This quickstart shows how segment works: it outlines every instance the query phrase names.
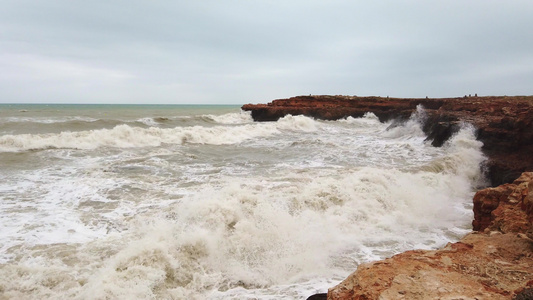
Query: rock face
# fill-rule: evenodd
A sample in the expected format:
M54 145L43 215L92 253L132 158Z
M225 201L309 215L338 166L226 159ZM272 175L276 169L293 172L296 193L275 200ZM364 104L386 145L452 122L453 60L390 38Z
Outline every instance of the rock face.
M373 112L382 122L393 119L406 120L416 109L418 105L422 105L427 115L423 129L434 146L440 146L460 128L461 121L473 124L478 129L478 139L484 143L483 150L489 158L487 166L489 177L493 186L511 182L523 172L533 170L533 96L473 97L430 99L339 96L301 96L292 98L275 100L267 104L249 104L242 106L243 110L250 111L255 121L274 121L288 114L297 115L303 115L326 120L335 120L348 117L361 117L367 112Z
M503 233L518 232L528 234L533 239L532 231L533 217L533 172L526 172L511 184L506 184L493 188L489 188L478 191L474 197L474 214L473 229L477 231L499 231Z
M474 197L474 209L475 215L474 226L478 231L469 234L457 243L449 244L443 249L431 251L414 250L405 252L384 260L360 265L358 269L340 284L328 291L327 300L338 299L454 299L532 299L533 293L533 238L532 234L533 223L533 173L525 173L512 183L479 191Z
M408 251L383 261L360 265L356 272L350 276L337 286L329 290L327 299L358 299L362 300L381 299L510 299L533 280L533 261L531 241L520 238L511 233L491 236L486 234L472 233L463 238L461 242L450 244L443 249L435 251Z

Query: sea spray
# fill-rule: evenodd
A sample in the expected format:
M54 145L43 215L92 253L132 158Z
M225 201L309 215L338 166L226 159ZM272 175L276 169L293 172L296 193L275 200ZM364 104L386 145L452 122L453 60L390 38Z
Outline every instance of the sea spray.
M301 299L337 283L363 262L387 257L399 252L415 248L432 249L458 239L470 229L472 189L482 180L479 166L484 159L472 128L467 124L441 148L432 147L425 139L416 116L407 122L391 127L390 123L382 124L373 114L337 121L320 121L302 116L288 116L276 122L252 123L248 116L237 111L227 114L205 113L179 117L184 123L178 127L171 118L149 125L120 124L116 127L56 133L33 133L0 136L3 152L0 159L9 158L9 168L0 171L2 255L0 291L8 298L143 299L150 298L225 299ZM137 111L128 111L129 119L136 121L148 117Z

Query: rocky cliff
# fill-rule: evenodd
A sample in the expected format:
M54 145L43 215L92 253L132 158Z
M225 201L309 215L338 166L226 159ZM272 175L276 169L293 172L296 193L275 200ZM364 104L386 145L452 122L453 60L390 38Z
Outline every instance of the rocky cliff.
M361 117L367 112L373 112L381 121L396 120L407 120L420 104L428 114L423 126L424 130L434 146L440 146L455 132L459 129L461 121L473 124L478 129L478 139L484 143L483 150L489 159L487 165L488 176L493 186L511 182L519 176L523 171L533 171L533 96L470 97L429 99L340 96L301 96L292 98L275 100L267 104L249 104L242 106L243 110L250 111L255 121L274 121L288 114L297 115L303 115L326 120L334 120L349 117Z
M533 299L533 173L525 173L512 183L493 188L484 189L476 193L474 200L475 219L473 223L476 231L466 236L457 243L449 244L442 249L431 251L414 250L405 252L384 260L360 265L357 270L337 286L329 290L327 296L328 300L341 299L468 299L515 299L520 300Z

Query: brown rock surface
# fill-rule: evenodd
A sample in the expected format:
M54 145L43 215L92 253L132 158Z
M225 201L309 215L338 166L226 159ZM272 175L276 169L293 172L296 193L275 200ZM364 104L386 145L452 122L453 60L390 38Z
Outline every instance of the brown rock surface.
M528 299L533 293L533 240L531 235L533 216L533 173L524 173L515 182L494 188L489 188L478 192L475 197L475 215L474 226L484 232L472 232L456 243L449 244L443 249L431 251L414 250L405 252L381 261L360 265L358 269L341 283L328 291L328 299L383 299Z
M531 234L533 227L533 172L525 172L516 180L511 184L506 184L493 188L489 188L478 191L474 197L474 214L473 229L477 231L492 231L496 230L504 233L515 232Z
M516 233L498 234L494 235L478 233L471 233L457 243L450 244L443 249L434 251L408 251L385 260L361 265L355 273L351 275L337 286L329 290L327 299L331 300L336 299L440 299L509 299L533 279L533 246L530 240L519 237Z
M472 97L428 99L339 96L301 96L292 98L275 100L267 104L249 104L242 106L243 110L251 111L252 117L257 121L274 121L288 114L310 116L318 119L333 120L349 117L361 117L367 112L372 112L382 121L394 119L405 120L416 110L417 105L422 105L425 109L427 116L423 128L434 146L440 146L458 129L461 122L467 122L473 124L478 130L478 139L484 143L483 150L489 158L488 166L489 176L493 186L511 182L523 172L533 170L533 96Z

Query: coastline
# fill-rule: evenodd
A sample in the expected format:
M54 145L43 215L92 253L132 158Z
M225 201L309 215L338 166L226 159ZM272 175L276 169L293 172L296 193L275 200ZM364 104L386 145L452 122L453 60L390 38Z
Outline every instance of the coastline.
M434 146L440 146L458 130L462 121L472 124L477 130L477 137L484 145L482 150L488 158L486 172L492 186L513 182L522 172L533 171L533 96L506 96L442 98L399 98L377 97L337 96L320 95L322 96L300 96L284 99L275 100L267 104L247 104L242 106L243 110L250 111L254 121L274 121L288 114L297 115L303 115L324 120L335 120L345 118L349 116L356 118L361 117L368 112L374 113L382 122L393 120L400 122L407 120L420 104L426 115L423 129L427 136Z
M326 120L334 120L349 117L360 117L371 111L382 121L404 122L421 105L426 115L423 129L433 146L440 146L457 131L462 122L470 123L477 128L477 138L484 143L483 151L488 158L486 173L493 187L478 191L474 197L474 210L473 231L458 242L448 245L442 249L429 251L414 250L405 252L384 260L360 265L357 270L337 286L329 289L328 293L313 295L309 299L389 299L530 299L533 293L533 264L533 158L533 96L515 96L471 97L430 99L341 96L300 96L291 98L275 100L267 104L249 104L242 106L243 110L250 111L255 121L274 121L288 114L303 115Z

